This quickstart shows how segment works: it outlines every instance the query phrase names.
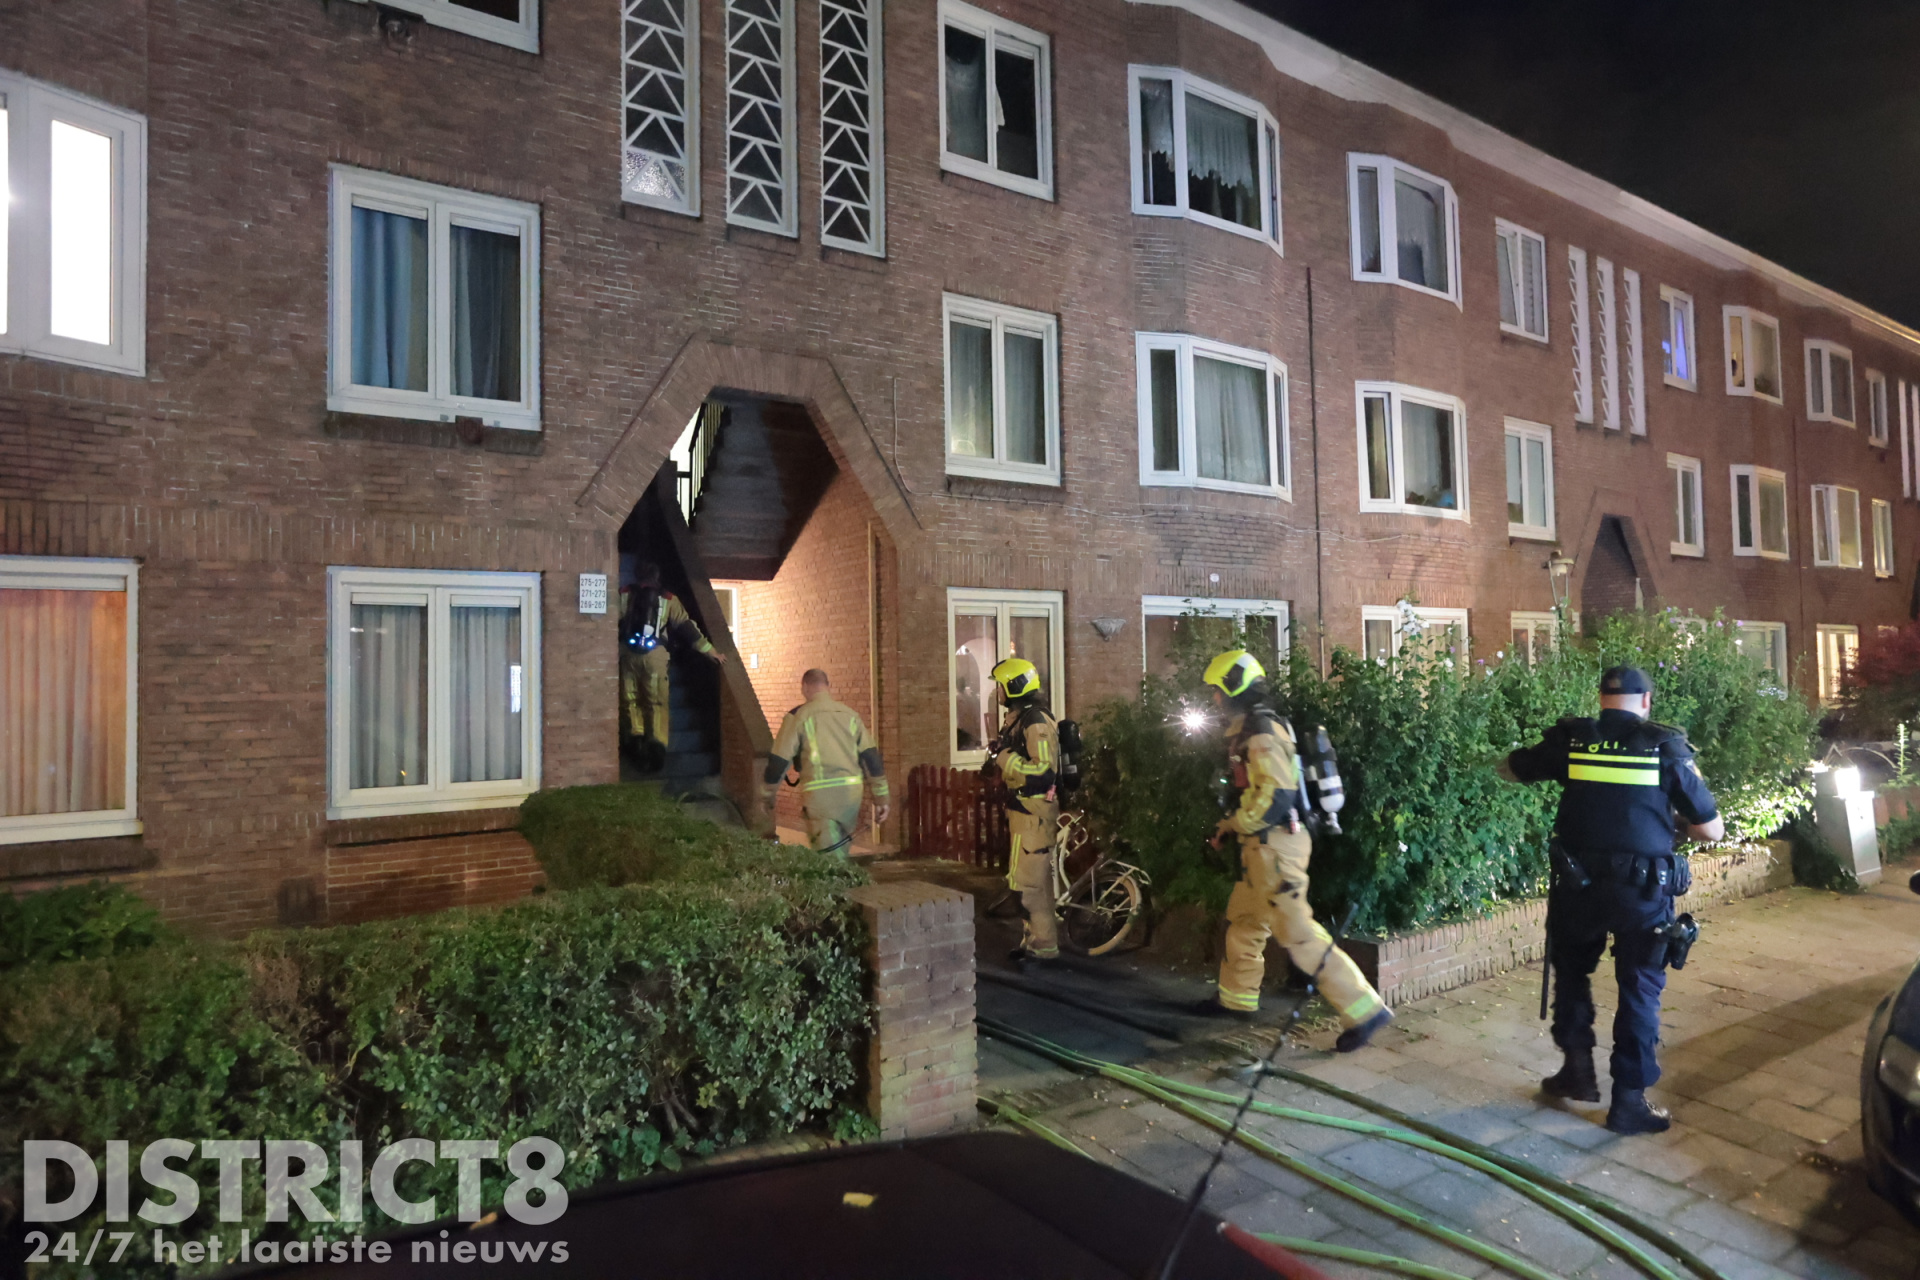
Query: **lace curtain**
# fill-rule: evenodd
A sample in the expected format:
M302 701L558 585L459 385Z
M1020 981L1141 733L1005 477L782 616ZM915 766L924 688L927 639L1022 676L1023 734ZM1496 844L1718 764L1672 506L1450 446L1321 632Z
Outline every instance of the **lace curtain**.
M125 808L127 595L121 591L41 590L0 589L0 770L0 817L120 810Z

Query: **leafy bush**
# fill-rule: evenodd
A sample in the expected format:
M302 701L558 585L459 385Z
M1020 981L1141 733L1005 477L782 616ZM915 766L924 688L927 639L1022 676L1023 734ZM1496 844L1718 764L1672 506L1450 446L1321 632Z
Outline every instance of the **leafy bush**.
M1502 784L1493 770L1509 751L1531 742L1563 715L1596 715L1598 674L1604 666L1632 661L1655 679L1655 718L1687 729L1734 840L1764 838L1807 803L1813 712L1739 651L1732 628L1720 618L1687 621L1669 612L1610 617L1591 640L1556 642L1531 663L1453 652L1450 632L1410 629L1399 657L1385 663L1336 647L1325 678L1313 667L1306 644L1294 646L1284 671L1274 674L1275 705L1303 734L1325 724L1336 747L1347 792L1342 833L1317 838L1312 893L1317 909L1335 918L1354 905L1356 931L1385 934L1484 914L1501 902L1542 892L1557 787ZM1145 679L1139 700L1110 700L1088 716L1090 755L1085 802L1095 834L1152 872L1162 901L1222 906L1238 863L1209 856L1203 844L1221 813L1213 793L1224 764L1210 693L1199 681L1207 653L1175 650L1176 675ZM1182 718L1204 710L1214 722L1207 733L1188 733Z
M1893 631L1862 637L1853 665L1842 676L1844 728L1850 735L1883 739L1891 736L1897 728L1920 720L1920 622L1914 622Z
M18 897L0 894L0 972L32 963L106 957L143 949L174 936L150 904L122 887L101 880Z
M67 1139L98 1155L109 1138L130 1139L136 1151L157 1137L311 1139L332 1152L342 1138L362 1138L370 1150L411 1135L436 1139L551 1137L568 1153L561 1182L576 1188L823 1120L840 1133L861 1129L846 1106L867 1024L862 927L843 892L860 877L839 858L677 825L686 816L669 802L578 794L540 800L542 844L594 851L609 879L653 872L650 882L574 887L496 911L464 911L349 927L260 933L238 943L162 942L143 951L18 968L0 988L0 1223L18 1215L23 1138ZM266 1228L254 1180L244 1226L306 1237L376 1231L388 1224L369 1201L365 1224L292 1223ZM453 1166L407 1164L397 1185L409 1200L435 1195L443 1214L455 1204ZM657 829L680 841L666 854L584 837L566 815L585 823L623 814L629 841L646 842ZM496 1207L509 1181L502 1165L487 1163L482 1198ZM183 1232L216 1231L213 1195ZM210 1189L213 1162L191 1161L187 1169ZM99 1215L64 1226L89 1234ZM147 1263L125 1273L161 1274Z

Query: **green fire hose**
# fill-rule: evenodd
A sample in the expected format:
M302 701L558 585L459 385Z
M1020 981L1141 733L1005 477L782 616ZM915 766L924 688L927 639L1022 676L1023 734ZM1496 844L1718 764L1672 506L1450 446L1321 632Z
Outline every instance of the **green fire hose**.
M1612 1219L1669 1253L1706 1280L1723 1280L1708 1264L1595 1193L1576 1187L1528 1164L1301 1073L1275 1067L1274 1075L1327 1093L1391 1119L1405 1127L1397 1129L1256 1100L1252 1107L1264 1114L1400 1142L1467 1165L1526 1196L1626 1258L1655 1280L1681 1280L1676 1271L1600 1219ZM986 1032L1073 1068L1096 1073L1162 1102L1221 1132L1228 1125L1190 1100L1235 1105L1239 1097L1086 1056L989 1018L979 1020ZM1426 1221L1246 1135L1235 1136L1259 1154L1431 1236L1511 1272L1537 1280L1548 1273L1482 1243ZM1079 1151L1065 1139L1047 1130L1049 1139ZM1399 1274L1437 1274L1432 1270Z

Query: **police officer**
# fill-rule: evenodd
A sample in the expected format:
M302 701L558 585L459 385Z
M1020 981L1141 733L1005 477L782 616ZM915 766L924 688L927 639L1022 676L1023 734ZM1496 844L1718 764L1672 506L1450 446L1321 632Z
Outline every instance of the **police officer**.
M858 714L832 697L828 674L818 668L807 670L802 679L803 703L786 714L772 748L764 776L768 812L772 811L776 789L791 767L797 763L803 808L813 849L847 853L858 827L864 780L872 795L875 824L885 822L889 812L889 790L880 754Z
M1215 999L1201 1003L1201 1012L1249 1017L1258 1009L1267 939L1277 938L1297 970L1318 976L1318 988L1345 1026L1335 1045L1340 1053L1364 1047L1394 1017L1377 992L1314 917L1307 899L1311 837L1301 824L1308 811L1292 731L1273 709L1262 665L1246 650L1234 649L1215 656L1203 675L1218 706L1229 714L1226 743L1236 796L1236 809L1221 820L1210 844L1218 849L1229 836L1239 841L1242 873L1227 906L1228 929Z
M621 665L623 700L630 737L638 741L653 740L655 754L663 757L669 734L669 641L691 648L721 665L726 659L704 635L675 595L662 587L659 566L644 562L638 569L635 582L620 592L623 640Z
M1548 907L1548 959L1555 973L1552 1037L1565 1056L1561 1071L1542 1082L1548 1095L1579 1101L1599 1102L1591 978L1611 933L1619 1000L1610 1063L1612 1093L1606 1128L1625 1134L1656 1133L1670 1128L1670 1113L1647 1102L1645 1092L1661 1075L1655 1054L1675 898L1691 885L1685 857L1674 853L1676 809L1692 839L1718 840L1725 826L1681 730L1649 721L1652 683L1639 668L1614 667L1602 675L1599 719L1563 718L1534 746L1511 753L1500 768L1502 776L1521 783L1558 782L1563 786L1555 827L1554 872Z
M1054 895L1056 840L1060 810L1056 788L1056 767L1059 756L1058 724L1045 705L1039 672L1031 661L1015 657L999 662L990 673L1001 689L1005 711L1001 735L988 767L997 771L1007 787L1006 811L1010 833L1009 887L1018 893L1024 925L1022 943L1012 954L1015 960L1053 961L1059 957L1059 924Z

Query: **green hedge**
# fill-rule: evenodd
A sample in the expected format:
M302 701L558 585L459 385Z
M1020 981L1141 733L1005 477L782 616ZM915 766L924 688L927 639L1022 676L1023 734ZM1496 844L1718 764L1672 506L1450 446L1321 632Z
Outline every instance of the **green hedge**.
M17 1219L24 1138L66 1138L99 1155L107 1138L130 1139L136 1151L156 1137L311 1139L331 1151L347 1136L377 1147L410 1135L434 1139L551 1137L569 1154L561 1182L582 1187L834 1117L856 1082L856 1055L867 1025L861 924L844 893L860 877L842 859L681 825L685 815L634 787L536 797L536 850L569 849L554 861L555 881L582 884L581 847L595 847L602 875L642 882L574 887L496 911L460 911L361 926L261 933L237 943L163 941L139 951L18 967L0 987L0 1220ZM442 1215L453 1212L453 1166L406 1165L399 1188L410 1200L436 1194ZM192 1239L215 1229L212 1162L201 1162L202 1213L168 1234ZM288 1224L295 1235L347 1234L386 1226L369 1198L360 1227ZM503 1166L488 1162L484 1198L496 1206L507 1182ZM612 843L576 828L612 817L625 836ZM59 1226L90 1235L98 1215ZM249 1225L259 1235L261 1205L248 1204Z
M1445 631L1409 636L1398 658L1386 663L1335 647L1327 676L1314 668L1311 644L1295 644L1285 670L1273 673L1277 705L1303 731L1324 723L1336 746L1347 791L1342 834L1317 839L1311 893L1318 911L1337 920L1353 905L1356 931L1382 935L1485 914L1504 902L1542 893L1546 874L1545 844L1559 793L1554 786L1520 787L1497 780L1496 763L1567 714L1596 715L1598 672L1625 661L1645 667L1656 683L1654 718L1686 728L1734 840L1764 838L1809 804L1813 711L1742 654L1725 619L1687 619L1670 611L1615 615L1586 640L1559 642L1530 664L1496 649L1477 659L1452 651ZM1221 812L1216 796L1225 762L1209 693L1198 679L1210 652L1176 644L1174 679L1147 678L1138 699L1105 702L1088 717L1089 757L1085 801L1095 834L1151 872L1163 903L1191 901L1222 907L1238 864L1203 847ZM1188 731L1184 719L1196 711L1211 717L1201 732Z

